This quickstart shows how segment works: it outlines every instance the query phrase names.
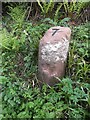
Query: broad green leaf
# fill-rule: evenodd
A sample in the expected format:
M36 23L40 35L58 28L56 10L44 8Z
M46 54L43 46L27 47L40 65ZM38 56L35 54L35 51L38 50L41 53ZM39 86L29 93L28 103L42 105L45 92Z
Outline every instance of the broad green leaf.
M55 112L51 112L46 114L46 118L55 118Z
M0 76L0 84L3 84L7 82L9 80L4 76Z
M27 104L29 108L33 108L34 107L34 103L32 102L30 102Z

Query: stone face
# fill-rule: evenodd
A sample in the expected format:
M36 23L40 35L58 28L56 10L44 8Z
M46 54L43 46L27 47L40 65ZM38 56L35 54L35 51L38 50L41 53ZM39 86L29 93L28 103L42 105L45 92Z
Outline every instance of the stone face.
M39 48L38 64L39 80L41 85L43 82L51 86L54 85L59 82L55 77L59 77L62 78L64 76L65 72L65 64L67 59L67 55L68 51L70 38L71 34L71 32L70 28L66 27L65 27L55 26L57 27L53 27L48 30L40 41Z

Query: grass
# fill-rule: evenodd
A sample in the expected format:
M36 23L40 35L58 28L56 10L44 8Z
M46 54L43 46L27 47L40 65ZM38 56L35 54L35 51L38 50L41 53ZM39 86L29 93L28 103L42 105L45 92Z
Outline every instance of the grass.
M31 119L38 118L65 118L63 119L70 118L80 118L85 119L90 118L90 113L89 115L90 107L90 53L90 46L89 48L90 43L89 39L90 39L89 31L90 27L90 23L89 22L78 26L69 26L68 21L70 19L66 18L57 22L49 18L39 21L34 24L33 23L32 21L23 21L23 19L21 19L20 26L18 26L18 22L14 20L9 17L9 20L4 18L3 20L3 24L7 24L7 30L5 26L1 31L3 42L0 41L2 49L2 58L1 62L2 66L0 69L1 73L0 79L0 83L2 86L2 90L0 94L1 96L2 94L2 114L0 114L1 118L33 118ZM67 65L65 77L61 80L58 78L60 82L56 85L54 87L50 87L46 85L43 85L42 89L39 89L37 74L38 66L38 49L39 41L47 30L51 27L56 25L66 26L70 27L72 31L72 35L70 45L68 57L67 61Z

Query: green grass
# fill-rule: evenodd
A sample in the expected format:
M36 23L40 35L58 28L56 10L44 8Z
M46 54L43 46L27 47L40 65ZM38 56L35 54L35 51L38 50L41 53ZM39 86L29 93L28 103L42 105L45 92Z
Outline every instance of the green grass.
M25 21L21 19L20 25L19 27L17 21L16 21L12 19L10 17L8 22L7 20L7 28L9 29L3 28L1 32L2 34L3 41L4 42L0 41L1 48L2 46L2 56L1 63L2 65L0 69L1 73L0 80L0 85L2 85L2 90L0 94L2 97L2 114L0 114L2 118L53 118L80 118L85 119L90 118L90 113L89 115L90 107L90 53L90 40L89 42L90 36L89 32L90 27L90 23L89 22L82 25L77 26L73 27L69 26L67 22L70 19L66 18L61 21L56 22L49 18L40 21L35 23L34 25L32 21ZM50 87L46 85L43 85L42 89L39 89L37 74L38 68L38 48L39 42L42 37L46 31L47 30L51 27L56 25L66 26L70 27L72 31L72 35L70 45L68 57L67 61L67 65L65 77L61 80L58 77L59 83L53 87ZM6 22L5 17L3 21L5 25ZM7 31L10 30L9 32Z

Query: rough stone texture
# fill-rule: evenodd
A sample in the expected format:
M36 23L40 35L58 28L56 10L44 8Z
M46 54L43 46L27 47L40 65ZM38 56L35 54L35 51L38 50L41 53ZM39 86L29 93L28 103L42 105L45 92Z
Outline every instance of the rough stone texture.
M68 51L70 38L71 34L71 32L70 28L66 27L65 27L55 26L57 27L53 27L48 30L40 41L39 48L38 64L39 78L40 84L44 83L43 82L51 86L52 86L59 82L55 77L59 77L62 78L64 76L65 72L65 64L67 59L67 55Z

